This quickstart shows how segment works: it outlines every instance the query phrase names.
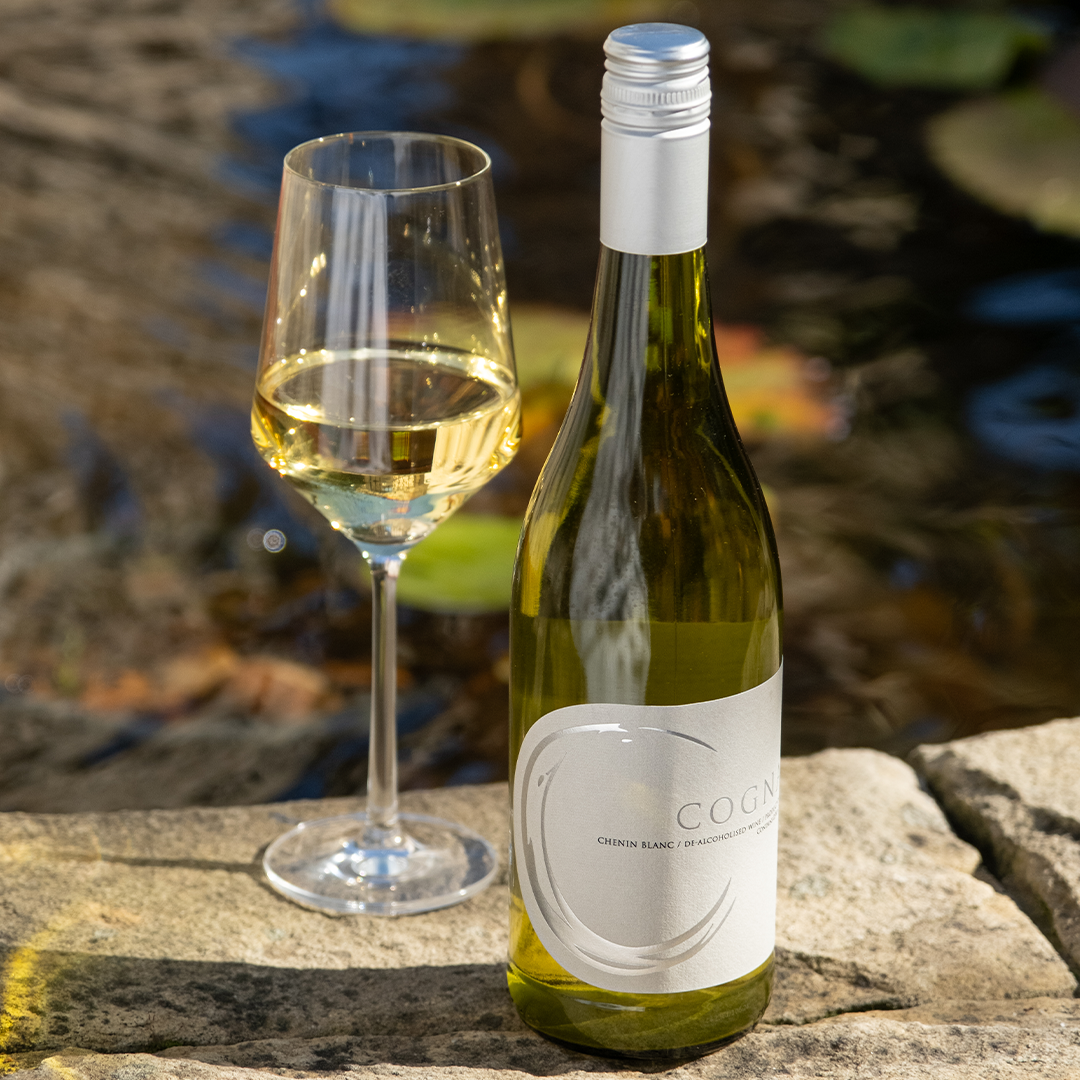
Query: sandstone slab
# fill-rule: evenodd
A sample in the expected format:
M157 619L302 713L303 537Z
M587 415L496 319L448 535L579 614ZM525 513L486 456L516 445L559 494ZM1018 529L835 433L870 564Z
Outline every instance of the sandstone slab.
M1026 999L964 1001L938 1000L905 1009L838 1014L820 1022L827 1024L841 1024L873 1019L930 1025L1005 1025L1056 1032L1069 1032L1080 1030L1080 999L1055 997Z
M64 1053L12 1074L22 1080L253 1080L268 1074L336 1080L393 1077L403 1080L512 1080L554 1074L569 1080L655 1076L655 1066L643 1070L573 1053L530 1034L463 1032L456 1035L413 1038L282 1040L190 1051L179 1047L165 1056ZM862 1077L878 1080L1074 1080L1080 1072L1080 1029L1049 1031L1002 1025L931 1025L874 1018L843 1024L818 1024L801 1027L761 1028L710 1056L666 1070L666 1075L684 1080L846 1080Z
M990 733L945 744L919 747L911 758L960 831L980 849L989 867L1061 950L1075 972L1080 972L1080 718L1057 720L1034 728Z
M283 1040L290 1042L340 1038L405 1046L423 1038L528 1038L505 992L506 914L505 876L496 886L458 908L402 919L336 918L298 907L273 892L261 875L260 856L267 843L295 821L353 810L358 800L331 800L268 806L54 815L0 814L0 964L4 968L0 1053L49 1053L70 1045L112 1054ZM1011 900L974 875L979 855L953 835L907 765L872 751L834 751L783 763L778 986L767 1022L792 1025L856 1010L923 1006L941 1000L992 1002L1001 1016L1005 999L1069 998L1076 984L1062 960ZM508 833L505 784L406 794L404 808L459 820L497 843Z
M778 948L784 972L766 1020L798 1023L839 1012L877 1008L900 1008L940 999L997 1000L1071 994L1076 984L1049 944L1014 903L983 876L978 876L980 853L954 835L935 801L922 791L912 770L899 760L871 750L831 750L809 757L783 761L778 910Z
M497 1026L514 1018L505 988L506 896L502 882L460 907L399 920L332 917L291 904L271 889L261 874L260 855L269 842L296 821L358 809L359 800L327 800L267 807L124 812L66 816L0 815L0 903L6 916L0 928L0 962L18 974L18 991L4 994L0 1050L43 1049L72 1045L111 1051L154 1049L177 1042L207 1044L277 1035L383 1034L402 1031L400 1018L428 1032ZM506 785L413 794L402 799L407 809L457 819L496 841L507 834Z

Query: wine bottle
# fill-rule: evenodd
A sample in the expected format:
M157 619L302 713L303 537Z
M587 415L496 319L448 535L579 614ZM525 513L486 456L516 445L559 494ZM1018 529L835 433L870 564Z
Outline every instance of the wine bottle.
M714 342L705 256L709 120L708 41L697 30L669 24L638 24L610 34L602 96L601 249L589 336L579 379L567 415L532 497L519 545L511 613L511 788L513 808L509 988L522 1018L533 1028L574 1048L629 1057L680 1058L708 1051L755 1024L768 1003L773 978L781 668L781 586L773 533L762 493L739 438L725 395Z

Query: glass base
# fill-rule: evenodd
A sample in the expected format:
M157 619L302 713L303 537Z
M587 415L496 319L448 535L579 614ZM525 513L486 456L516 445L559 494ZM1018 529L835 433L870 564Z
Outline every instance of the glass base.
M365 813L304 822L271 843L264 856L263 867L271 884L281 893L304 906L341 914L360 913L391 916L429 911L459 903L481 891L493 880L499 862L492 844L465 827L424 815L399 814L397 826L390 830L369 826Z

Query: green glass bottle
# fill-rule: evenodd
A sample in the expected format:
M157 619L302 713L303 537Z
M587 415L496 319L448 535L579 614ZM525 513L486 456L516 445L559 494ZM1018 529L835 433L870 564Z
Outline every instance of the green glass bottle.
M665 24L642 24L615 31L607 41L600 258L589 339L573 402L532 497L519 548L511 615L511 784L513 811L509 987L523 1020L543 1034L579 1049L630 1057L685 1058L714 1048L755 1024L768 1003L773 975L781 658L781 590L775 542L761 490L740 442L724 392L714 342L704 250L708 124L707 42L697 30Z

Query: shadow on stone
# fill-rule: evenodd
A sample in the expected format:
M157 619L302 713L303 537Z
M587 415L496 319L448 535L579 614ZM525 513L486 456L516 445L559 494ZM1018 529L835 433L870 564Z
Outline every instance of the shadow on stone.
M444 1033L523 1030L507 993L503 964L407 967L396 969L353 968L342 970L278 968L238 963L211 963L70 954L26 949L0 954L10 985L17 978L20 994L8 994L2 1023L10 1030L5 1049L9 1052L59 1049L69 1045L107 1052L159 1051L171 1046L228 1044L253 1040L339 1036L414 1037Z

